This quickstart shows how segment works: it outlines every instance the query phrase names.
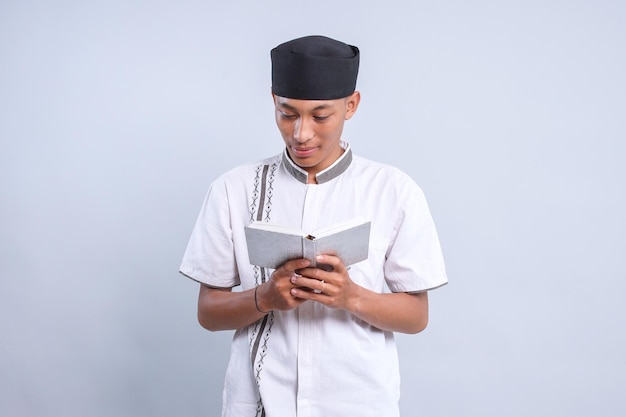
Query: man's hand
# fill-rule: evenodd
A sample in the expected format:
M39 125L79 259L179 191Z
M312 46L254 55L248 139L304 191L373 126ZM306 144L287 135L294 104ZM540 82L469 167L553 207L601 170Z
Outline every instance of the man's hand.
M317 262L332 267L330 271L318 268L307 268L299 269L291 278L291 284L295 287L290 290L292 295L298 299L317 301L329 307L354 311L359 300L362 288L351 280L346 267L338 256L330 255L322 255L317 257Z
M297 284L292 283L292 279L296 274L296 270L308 267L310 263L307 259L297 259L288 261L272 273L270 280L258 287L257 298L258 307L263 311L278 310L292 310L296 308L306 300L302 298L295 298L292 292Z

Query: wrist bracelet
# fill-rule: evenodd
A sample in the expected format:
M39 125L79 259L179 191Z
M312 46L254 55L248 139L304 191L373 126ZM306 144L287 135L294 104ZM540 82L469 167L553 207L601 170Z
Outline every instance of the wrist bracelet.
M271 312L271 310L269 311L264 311L260 309L258 304L257 295L258 286L256 287L255 288L254 295L254 299L256 308L259 312L263 314L267 314Z

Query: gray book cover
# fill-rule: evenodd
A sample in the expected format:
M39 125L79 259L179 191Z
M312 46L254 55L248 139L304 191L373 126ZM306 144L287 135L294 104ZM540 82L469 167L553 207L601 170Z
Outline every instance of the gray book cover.
M315 256L319 254L335 254L341 258L346 266L365 260L368 256L370 228L372 222L359 219L339 223L314 231L308 232L275 224L260 222L254 222L245 228L249 259L250 263L261 267L276 269L287 261L293 259L305 258L312 261L312 266L316 266Z

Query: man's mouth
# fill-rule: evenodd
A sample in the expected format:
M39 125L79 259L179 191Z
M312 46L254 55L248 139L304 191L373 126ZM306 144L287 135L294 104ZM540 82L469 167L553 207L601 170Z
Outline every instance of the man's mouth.
M292 147L292 150L294 154L294 156L299 157L307 157L314 153L317 148L315 147Z

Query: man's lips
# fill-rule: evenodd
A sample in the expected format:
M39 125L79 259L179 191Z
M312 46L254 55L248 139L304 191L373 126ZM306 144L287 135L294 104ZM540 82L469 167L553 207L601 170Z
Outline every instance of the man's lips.
M295 156L300 157L305 157L309 156L315 152L317 148L315 147L292 147L292 150Z

